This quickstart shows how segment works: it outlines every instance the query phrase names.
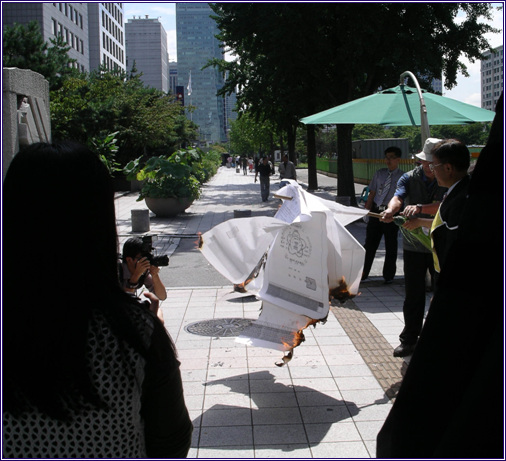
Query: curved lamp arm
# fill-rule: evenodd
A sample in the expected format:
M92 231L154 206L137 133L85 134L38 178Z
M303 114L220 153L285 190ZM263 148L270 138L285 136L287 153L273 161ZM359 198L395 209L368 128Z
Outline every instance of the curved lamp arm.
M426 139L430 137L430 130L428 122L427 114L427 110L421 89L417 80L414 74L409 71L404 71L400 76L400 85L404 85L403 80L406 76L412 79L414 83L418 93L420 101L421 130L422 149Z

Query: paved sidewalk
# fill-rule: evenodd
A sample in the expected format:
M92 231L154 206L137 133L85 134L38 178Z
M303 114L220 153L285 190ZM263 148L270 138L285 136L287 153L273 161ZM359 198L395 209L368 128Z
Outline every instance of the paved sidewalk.
M306 341L296 348L292 362L280 368L275 365L281 355L279 351L245 346L222 334L241 319L257 319L261 303L253 297L233 293L231 283L210 286L191 276L177 287L168 286L168 299L162 303L165 325L175 342L179 353L186 401L195 427L189 458L375 458L375 439L390 409L401 379L403 360L392 357L392 349L398 344L398 335L403 327L402 310L404 291L402 272L402 249L399 245L398 275L392 285L382 285L381 271L384 248L380 247L369 280L361 284L361 295L342 305L332 305L327 324L305 330ZM259 183L254 183L254 175L244 175L232 169L220 168L219 172L204 188L203 195L183 215L173 218L156 218L151 213L150 232L158 235L155 245L159 254L171 254L171 266L160 270L171 280L172 258L189 259L192 251L180 252L184 242L234 216L234 210L251 210L253 216L273 216L280 202L275 199L262 203ZM144 202L136 202L137 193L118 196L116 203L118 229L121 244L132 235L130 217L132 208L145 208ZM337 180L318 175L319 185L324 189L316 194L330 198ZM347 227L360 243L364 244L365 224L357 221ZM271 195L278 189L279 178L271 178ZM211 320L216 320L217 329L212 331ZM358 196L364 186L357 186ZM305 183L302 171L299 180Z

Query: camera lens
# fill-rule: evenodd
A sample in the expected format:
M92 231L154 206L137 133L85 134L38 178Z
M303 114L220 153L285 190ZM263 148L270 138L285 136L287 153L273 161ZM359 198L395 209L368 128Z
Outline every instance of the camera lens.
M161 256L157 256L153 257L152 261L150 261L151 264L158 267L164 266L168 266L169 264L169 258L167 255L163 255Z

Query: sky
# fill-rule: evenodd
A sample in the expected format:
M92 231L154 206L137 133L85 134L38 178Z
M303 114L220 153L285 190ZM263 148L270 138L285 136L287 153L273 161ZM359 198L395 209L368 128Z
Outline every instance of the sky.
M125 22L134 17L140 17L158 18L167 33L169 61L177 61L176 32L175 3L138 3L124 2L124 18ZM466 65L470 76L465 78L460 72L457 76L457 85L451 90L443 89L443 95L460 101L480 107L481 103L480 61L471 63L466 59L462 57L462 62ZM502 46L504 38L503 31L504 21L503 10L495 11L493 21L489 23L495 28L500 29L500 33L494 34L486 34L486 37L492 47ZM409 69L400 69L400 74ZM503 3L493 3L493 5L503 5ZM456 20L463 20L458 15Z

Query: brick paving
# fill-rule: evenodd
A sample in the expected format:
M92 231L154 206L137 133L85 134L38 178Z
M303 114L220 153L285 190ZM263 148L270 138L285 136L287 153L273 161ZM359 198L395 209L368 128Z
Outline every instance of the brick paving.
M399 389L402 379L402 370L405 363L403 359L393 357L392 352L392 347L374 325L352 301L347 301L346 305L340 306L331 305L331 310L376 378L388 397L393 401Z

